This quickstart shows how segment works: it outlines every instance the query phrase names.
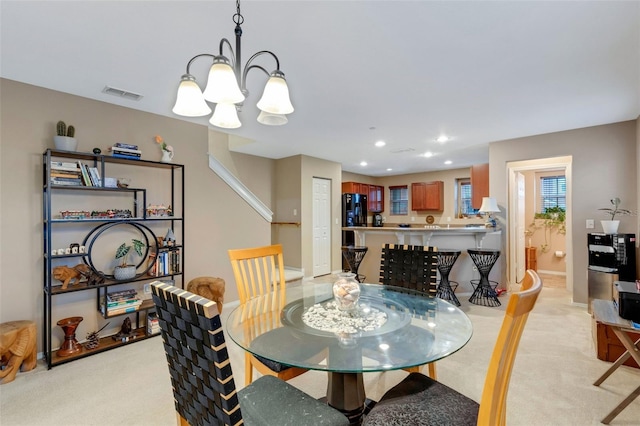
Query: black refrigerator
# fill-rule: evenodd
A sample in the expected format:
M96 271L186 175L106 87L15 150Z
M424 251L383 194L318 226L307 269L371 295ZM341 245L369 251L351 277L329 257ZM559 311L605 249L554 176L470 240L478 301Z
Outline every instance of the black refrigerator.
M344 193L342 197L342 223L343 227L367 226L367 217L368 213L367 208L367 195L354 193ZM354 232L342 230L342 245L344 246L355 245L354 236Z

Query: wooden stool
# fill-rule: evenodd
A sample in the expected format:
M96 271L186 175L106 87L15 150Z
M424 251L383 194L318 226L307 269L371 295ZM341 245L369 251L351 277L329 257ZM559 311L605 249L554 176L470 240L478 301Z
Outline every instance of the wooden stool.
M216 302L218 311L221 314L224 300L225 286L225 282L222 278L212 277L198 277L191 280L187 285L187 291Z
M8 383L14 380L18 369L22 371L29 371L35 368L37 362L36 345L36 326L34 321L23 320L21 321L13 321L0 324L0 355L1 359L0 364L4 369L0 371L0 384Z

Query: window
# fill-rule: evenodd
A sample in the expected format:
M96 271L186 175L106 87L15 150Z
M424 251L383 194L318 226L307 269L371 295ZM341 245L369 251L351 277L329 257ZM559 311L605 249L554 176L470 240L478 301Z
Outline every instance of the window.
M390 215L408 215L408 188L405 184L404 186L390 186Z
M539 205L538 212L543 213L549 208L556 207L560 207L566 211L566 179L564 175L557 175L553 176L540 176L539 195Z
M472 207L472 190L471 183L469 178L462 179L457 179L456 211L458 212L458 217L469 216L477 214L478 210Z

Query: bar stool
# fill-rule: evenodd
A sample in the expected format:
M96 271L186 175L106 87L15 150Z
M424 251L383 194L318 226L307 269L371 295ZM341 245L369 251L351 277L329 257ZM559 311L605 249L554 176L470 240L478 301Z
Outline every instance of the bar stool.
M343 256L346 261L350 271L356 275L356 279L360 282L363 282L366 276L358 274L358 269L362 261L368 250L368 247L364 246L342 246L342 252Z
M462 252L459 250L438 249L437 256L438 261L437 265L441 278L438 284L436 295L436 297L452 302L457 306L461 305L455 294L455 290L459 284L457 281L449 281L449 274L455 262L461 253Z
M480 249L467 249L469 254L477 268L480 275L480 280L470 280L471 284L475 289L470 298L469 302L479 305L495 307L502 305L498 298L495 289L499 282L490 281L488 277L491 270L500 255L500 250Z

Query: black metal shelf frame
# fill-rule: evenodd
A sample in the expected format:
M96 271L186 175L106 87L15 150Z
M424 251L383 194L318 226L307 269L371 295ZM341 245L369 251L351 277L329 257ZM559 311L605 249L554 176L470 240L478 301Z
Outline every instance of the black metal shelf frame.
M175 276L184 277L184 248L185 240L184 217L185 185L184 165L143 160L132 160L112 157L106 155L48 149L43 154L43 207L42 211L43 231L43 352L48 368L138 341L152 336L143 335L129 342L124 342L109 346L103 350L84 350L80 355L54 361L55 356L52 349L53 313L53 297L85 290L96 290L97 307L99 315L108 318L136 313L136 328L140 331L140 312L146 312L154 307L146 306L134 312L108 316L104 316L100 310L100 292L106 293L106 289L111 286L168 278L175 280ZM97 285L90 286L83 282L61 290L61 286L54 286L52 274L53 264L55 260L78 258L85 264L89 264L91 253L76 253L61 255L52 255L52 236L55 228L61 227L54 232L62 232L66 225L73 223L85 225L97 224L93 229L107 229L112 226L127 223L139 229L149 229L144 223L168 221L172 230L179 226L182 243L171 247L159 247L154 235L154 242L157 253L168 248L181 250L181 273L149 277L146 273L148 268L133 279L126 281L112 280L110 276L105 276L105 281ZM167 170L170 174L171 206L179 206L180 216L147 217L146 204L146 188L136 188L104 187L104 178L98 187L53 185L50 180L52 158L79 160L86 162L98 168L101 176L107 176L106 172L108 164L121 164L134 167L147 167ZM70 193L73 191L87 191L87 195L92 197L114 192L129 193L133 195L133 212L137 212L141 201L142 217L120 218L109 218L105 217L77 219L67 219L53 218L51 205L54 194ZM88 229L86 244L89 237L94 231ZM180 189L178 198L175 189Z

